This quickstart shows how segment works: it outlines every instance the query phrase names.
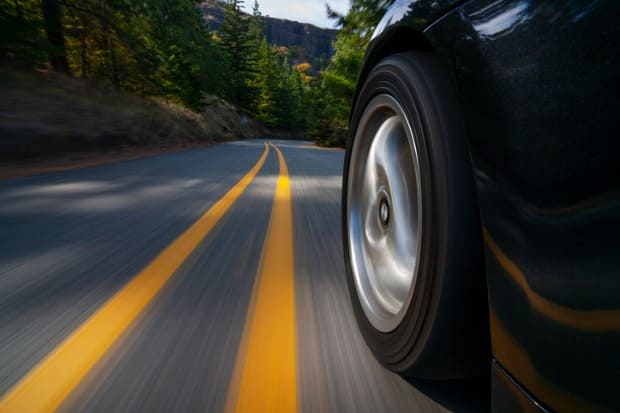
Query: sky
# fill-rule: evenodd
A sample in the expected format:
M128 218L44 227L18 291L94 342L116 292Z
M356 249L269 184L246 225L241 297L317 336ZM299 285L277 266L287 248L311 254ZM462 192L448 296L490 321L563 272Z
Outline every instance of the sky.
M329 3L332 8L341 13L345 13L348 9L349 5L349 0L259 0L260 11L264 15L309 23L322 27L333 27L334 21L327 19L325 3ZM246 8L250 11L255 0L245 0Z

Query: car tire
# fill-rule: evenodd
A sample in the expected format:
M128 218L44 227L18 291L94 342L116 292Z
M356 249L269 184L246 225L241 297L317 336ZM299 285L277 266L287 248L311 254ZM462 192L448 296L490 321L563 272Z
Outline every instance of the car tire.
M343 175L343 238L347 279L354 312L363 337L378 360L390 370L421 379L448 379L487 375L490 364L487 295L482 248L481 227L471 163L463 122L450 78L431 52L397 53L380 61L368 75L358 95L352 114Z

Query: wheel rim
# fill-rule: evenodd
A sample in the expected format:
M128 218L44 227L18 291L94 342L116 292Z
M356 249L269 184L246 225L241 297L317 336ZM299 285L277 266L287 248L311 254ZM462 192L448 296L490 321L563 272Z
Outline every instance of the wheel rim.
M360 120L352 149L347 191L348 215L348 239L352 271L360 303L368 319L375 328L382 332L391 332L399 326L411 302L417 278L422 216L420 174L420 162L411 127L401 107L396 100L388 95L379 95L370 102Z

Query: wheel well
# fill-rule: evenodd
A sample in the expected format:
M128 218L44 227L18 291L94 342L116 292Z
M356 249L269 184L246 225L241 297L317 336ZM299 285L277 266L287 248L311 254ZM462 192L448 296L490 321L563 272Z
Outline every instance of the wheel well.
M385 33L372 45L370 54L366 58L363 69L358 80L358 85L362 84L372 69L379 62L387 56L397 53L416 50L433 51L432 46L421 32L409 27L397 27Z

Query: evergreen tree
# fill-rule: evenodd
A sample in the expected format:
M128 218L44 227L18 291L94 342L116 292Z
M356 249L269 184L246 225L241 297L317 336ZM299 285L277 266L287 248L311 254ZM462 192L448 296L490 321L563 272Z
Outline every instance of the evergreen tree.
M156 70L153 79L165 96L182 102L191 107L198 108L201 104L203 92L214 92L221 88L222 79L218 74L224 73L220 57L210 36L194 1L190 0L161 1L151 18L149 43L155 59Z
M305 130L307 126L307 108L312 104L307 99L307 94L306 87L304 83L302 72L297 65L290 71L289 82L291 94L291 102L293 106L293 112L291 122L292 128L298 130Z
M251 16L241 12L243 0L228 0L225 6L225 19L216 38L210 34L198 9L198 0L34 0L6 0L0 3L0 24L9 29L0 31L0 57L34 68L44 64L92 81L112 84L119 88L144 96L159 96L197 110L201 107L204 93L216 94L255 114L268 125L280 128L304 129L312 125L315 130L331 131L345 128L349 102L369 26L362 24L351 16L341 16L343 29L336 43L336 55L325 73L315 78L309 64L290 65L289 60L300 60L299 49L273 46L266 41L261 27L262 19L258 2L254 2ZM365 4L370 0L355 0L353 5Z
M121 88L147 96L151 95L162 96L195 109L201 106L203 93L221 91L221 59L194 0L154 0L148 3L138 0L64 0L66 14L69 62L75 73L87 78L109 81Z
M343 146L346 141L347 126L358 75L363 62L364 53L376 26L387 9L395 0L352 0L350 8L346 15L341 15L335 12L328 5L327 10L329 17L337 21L340 28L334 47L335 53L328 67L322 75L322 83L318 86L320 98L317 102L318 106L314 112L316 116L313 121L313 134L326 143Z
M252 16L250 20L247 40L249 44L248 53L246 57L246 62L248 73L248 81L246 87L246 93L250 102L248 109L256 113L257 109L257 102L259 98L260 88L258 85L260 51L261 43L265 38L261 24L261 14L259 4L257 0L255 0L252 11Z
M224 5L224 20L219 29L219 35L221 39L221 46L229 66L228 86L226 92L226 97L233 103L244 108L248 109L253 106L252 97L247 91L253 77L252 68L250 64L250 57L252 54L252 44L249 34L250 24L251 20L243 14L241 8L244 2L243 0L228 0Z
M258 98L256 108L256 112L257 116L261 121L270 126L276 126L279 120L278 113L277 91L279 87L279 79L278 56L277 51L263 38L259 48L259 59L258 59L256 83L258 91Z

